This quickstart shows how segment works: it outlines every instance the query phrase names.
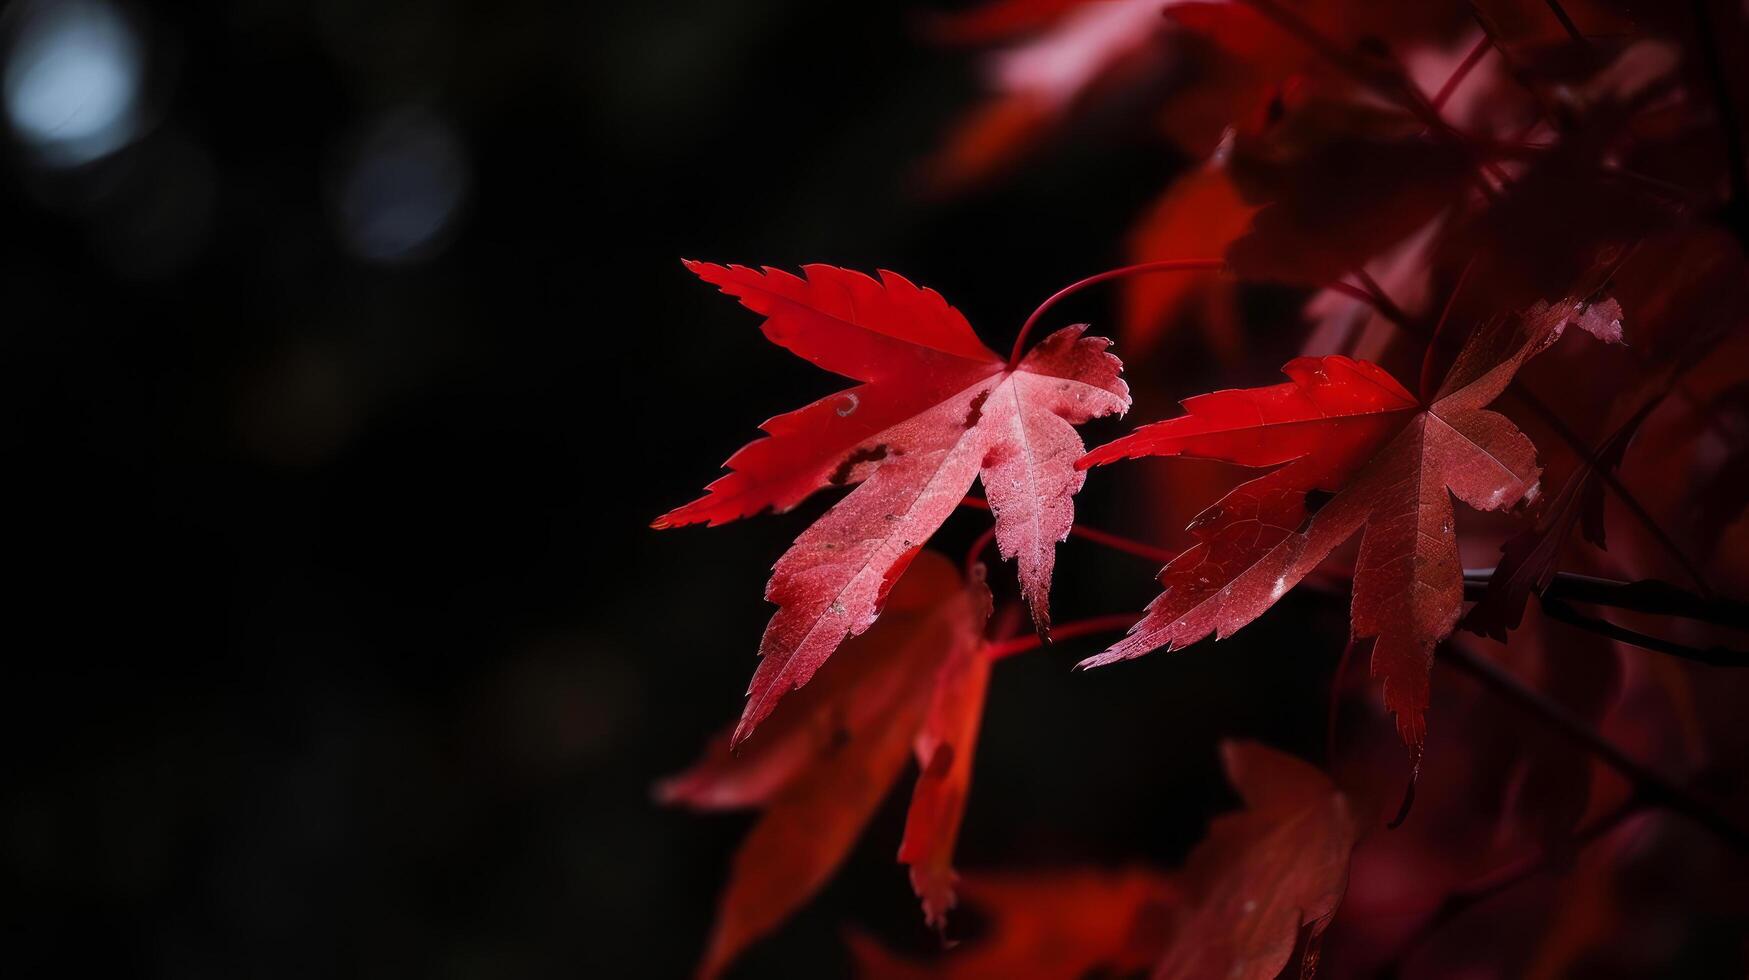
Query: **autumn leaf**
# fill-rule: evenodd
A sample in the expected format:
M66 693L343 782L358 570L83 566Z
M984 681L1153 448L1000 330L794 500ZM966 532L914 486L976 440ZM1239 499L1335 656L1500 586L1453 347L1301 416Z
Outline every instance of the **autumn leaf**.
M1135 456L1182 455L1278 469L1234 489L1192 525L1199 542L1171 562L1160 576L1164 591L1126 638L1083 666L1095 666L1232 633L1253 620L1314 569L1332 550L1364 528L1351 609L1353 636L1373 639L1373 666L1404 742L1417 752L1425 737L1424 715L1433 646L1451 632L1462 606L1462 572L1457 553L1451 495L1482 511L1511 507L1535 493L1539 471L1533 445L1507 418L1484 408L1503 391L1521 366L1574 323L1603 340L1620 340L1619 310L1609 301L1592 306L1571 300L1495 321L1474 331L1438 391L1424 407L1378 366L1337 356L1297 359L1287 366L1290 384L1208 395L1186 401L1187 416L1147 426L1085 456L1083 467ZM1306 505L1312 492L1334 494L1314 515Z
M1341 903L1359 828L1346 799L1323 773L1296 758L1253 743L1227 742L1221 754L1230 781L1246 803L1244 810L1217 818L1176 879L1187 907L1174 921L1170 941L1154 973L1155 980L1199 980L1218 976L1232 980L1272 980L1289 967L1296 954L1315 964L1318 941Z
M823 487L860 484L803 533L775 566L765 597L779 606L765 633L745 712L732 740L742 742L787 693L805 684L846 637L860 634L875 622L891 584L980 478L994 516L1001 556L1018 561L1021 590L1041 631L1049 626L1048 596L1056 546L1073 526L1073 497L1085 479L1073 464L1085 448L1072 425L1129 408L1129 393L1107 339L1083 336L1084 326L1067 327L1045 338L1012 367L979 341L962 315L937 294L888 271L875 278L829 266L807 265L802 278L777 270L688 262L686 267L767 318L763 330L770 340L823 367L862 383L764 423L769 437L747 445L728 460L730 472L709 486L706 495L657 519L658 529L699 522L718 524L766 509L787 510Z
M767 724L730 754L726 735L715 740L698 766L657 786L658 800L703 809L759 808L763 813L738 849L699 973L715 977L752 942L771 932L818 891L847 855L866 823L899 776L916 743L927 737L926 719L970 716L974 729L978 711L955 708L953 700L962 696L982 706L983 688L969 681L988 676L982 630L989 613L989 594L981 579L963 585L954 564L936 553L924 551L894 588L887 614L868 632L847 642L809 687L780 705ZM951 851L960 812L925 802L921 808L935 814L926 850L930 872L948 885L931 893L939 903L951 904ZM919 779L918 799L939 797L939 777L926 773ZM937 690L945 669L955 678L952 690ZM963 807L964 781L953 787Z

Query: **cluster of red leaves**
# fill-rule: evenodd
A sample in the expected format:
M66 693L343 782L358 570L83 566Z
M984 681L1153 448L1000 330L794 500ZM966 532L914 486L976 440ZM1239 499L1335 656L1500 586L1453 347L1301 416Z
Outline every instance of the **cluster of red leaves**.
M962 890L994 923L985 937L931 963L911 963L856 940L868 976L1272 976L1310 973L1355 861L1355 903L1383 909L1410 890L1432 910L1477 891L1453 841L1482 863L1528 839L1531 859L1568 862L1586 840L1617 834L1585 854L1587 881L1615 881L1637 854L1619 834L1647 797L1601 783L1584 751L1541 728L1474 721L1491 716L1431 684L1436 649L1447 642L1531 676L1568 725L1591 725L1657 759L1692 768L1716 707L1668 662L1625 671L1615 642L1642 620L1572 631L1576 613L1545 593L1559 570L1684 579L1702 595L1749 580L1744 479L1749 473L1749 371L1744 370L1749 186L1733 105L1749 105L1749 76L1717 53L1749 50L1740 10L1712 0L1666 6L1513 0L1403 4L1350 0L999 0L933 24L949 43L1005 43L994 64L996 90L927 166L939 191L990 180L1082 122L1123 116L1190 157L1129 237L1134 260L1173 273L1126 278L1121 329L1143 395L1180 383L1162 350L1172 325L1195 321L1224 364L1243 365L1246 284L1306 289L1304 354L1283 367L1288 383L1194 395L1171 417L1086 453L1074 426L1130 409L1131 393L1107 341L1070 326L1000 358L938 294L899 277L808 265L801 274L690 262L688 268L763 317L768 339L858 385L771 420L702 497L657 519L660 528L787 510L826 487L854 486L778 560L765 594L776 605L742 717L695 769L662 785L663 799L702 808L757 807L764 811L738 855L702 971L713 975L821 887L912 755L920 770L899 855L936 929L956 902L952 859L992 662L1025 644L989 636L990 593L924 547L978 480L1037 632L1047 632L1055 546L1074 530L1073 499L1091 466L1137 457L1189 457L1266 470L1206 503L1205 477L1161 479L1162 513L1190 500L1203 509L1160 577L1163 593L1094 666L1232 634L1311 576L1352 582L1351 633L1415 762L1442 743L1426 719L1440 705L1471 730L1424 795L1441 801L1427 833L1354 848L1388 792L1382 759L1331 759L1347 795L1310 766L1257 747L1228 747L1227 770L1247 809L1217 820L1182 872L975 874ZM1592 904L1521 941L1517 962L1554 976L1606 943L1620 908ZM1399 967L1422 937L1391 926L1336 943L1354 962ZM1498 566L1485 584L1465 581L1464 558ZM1677 639L1716 643L1716 631L1691 623ZM1556 345L1570 325L1604 343ZM1479 514L1460 533L1453 496ZM1452 635L1459 623L1508 647ZM1597 550L1569 548L1575 529ZM1408 927L1438 928L1437 910Z

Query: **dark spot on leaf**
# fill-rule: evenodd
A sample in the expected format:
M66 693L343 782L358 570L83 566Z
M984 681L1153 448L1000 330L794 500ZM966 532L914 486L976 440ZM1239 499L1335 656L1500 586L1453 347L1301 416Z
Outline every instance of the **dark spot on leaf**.
M990 393L990 390L985 390L974 397L969 406L969 410L964 423L964 428L969 429L977 425L981 418L982 408Z
M947 743L943 743L937 746L923 771L924 776L938 779L945 778L951 770L955 756L953 746Z
M843 485L849 480L854 468L861 463L880 461L888 456L887 445L881 444L870 448L858 448L843 459L828 477L828 482L833 485Z

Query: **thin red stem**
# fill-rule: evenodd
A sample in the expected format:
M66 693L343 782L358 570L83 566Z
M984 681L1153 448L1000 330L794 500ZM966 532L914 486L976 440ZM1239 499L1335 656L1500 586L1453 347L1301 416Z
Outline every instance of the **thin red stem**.
M1485 33L1478 40L1462 61L1432 98L1430 104L1437 111L1441 111L1450 97L1467 76L1493 47L1491 39Z
M990 544L994 537L995 530L993 525L985 529L974 541L967 552L963 563L966 577L971 580L973 570L979 561L983 552Z
M1141 542L1109 532L1077 524L1071 527L1071 536L1079 538L1123 552L1156 561L1162 564L1168 563L1177 556L1176 552ZM978 497L966 496L960 505L986 511L991 510L988 501Z
M1392 307L1388 310L1385 304L1381 304L1380 298L1362 287L1339 281L1329 284L1326 288L1359 301L1366 304L1382 315L1396 323L1396 317L1401 316L1401 312Z
M1225 260L1215 258L1203 259L1172 259L1147 262L1105 271L1078 281L1058 290L1037 307L1022 326L1012 349L1009 364L1011 369L1019 364L1028 337L1036 324L1048 310L1062 300L1090 286L1124 276L1156 272L1223 271L1227 268Z
M1390 321L1399 324L1411 324L1412 320L1388 295L1374 278L1362 268L1355 270L1355 275L1366 291L1372 296L1375 308Z
M1122 613L1088 618L1051 626L1050 642L1054 644L1061 641L1092 634L1126 630L1137 622L1139 615L1134 613ZM992 644L988 649L988 655L993 661L1039 648L1045 641L1036 634L1027 634Z

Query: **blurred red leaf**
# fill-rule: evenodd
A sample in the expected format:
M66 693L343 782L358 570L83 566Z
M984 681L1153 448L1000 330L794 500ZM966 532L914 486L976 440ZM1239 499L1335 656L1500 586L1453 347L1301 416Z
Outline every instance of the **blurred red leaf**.
M985 934L928 963L897 958L866 935L850 935L860 977L870 980L977 980L1000 977L1015 980L1075 980L1092 975L1127 976L1143 971L1157 958L1169 908L1177 892L1164 875L1140 869L1119 870L1067 869L1041 872L967 875L963 888L967 902L981 911L988 921Z
M716 739L699 765L657 786L658 799L705 809L757 806L763 813L738 850L700 973L714 977L751 943L777 927L831 877L900 773L915 741L930 737L927 719L962 717L975 730L977 713L956 707L961 698L981 706L988 663L982 631L989 612L989 592L980 579L963 586L953 563L933 552L923 552L895 587L887 613L867 632L850 640L807 688L780 704L767 723L730 755L726 736ZM913 808L935 811L927 849L929 871L944 883L929 892L941 914L951 902L951 852L960 810L914 803ZM938 779L926 771L919 784L918 798L939 798ZM967 735L957 731L952 736L963 740L968 766L971 749ZM954 786L962 807L965 781Z
M1197 256L1218 255L1248 227L1254 208L1243 202L1219 159L1178 178L1131 232L1129 250L1133 263ZM1238 351L1233 314L1214 316L1211 309L1235 303L1234 280L1216 273L1189 273L1180 275L1144 275L1126 279L1123 297L1122 338L1132 359L1152 351L1169 328L1185 319L1198 298L1205 299L1201 324L1210 347L1231 359Z
M1272 980L1289 968L1297 954L1307 966L1293 975L1308 974L1315 964L1318 940L1341 903L1359 828L1346 799L1323 773L1296 758L1253 743L1228 741L1221 750L1229 779L1245 801L1245 810L1217 818L1180 875L1188 911L1176 920L1167 949L1154 974L1156 980L1196 980L1218 977L1234 980Z

